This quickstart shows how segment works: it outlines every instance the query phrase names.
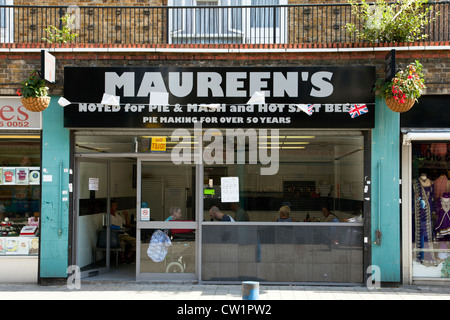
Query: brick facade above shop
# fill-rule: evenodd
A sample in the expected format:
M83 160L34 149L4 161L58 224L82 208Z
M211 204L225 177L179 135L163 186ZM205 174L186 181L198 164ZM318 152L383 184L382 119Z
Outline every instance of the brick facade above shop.
M326 65L375 65L377 69L377 77L383 77L385 56L391 49L395 49L397 53L397 62L399 66L419 59L424 66L427 87L426 94L449 94L450 88L448 81L450 74L450 42L422 42L409 44L386 44L375 46L371 46L364 44L348 44L254 45L203 45L199 44L181 45L95 45L91 44L61 45L23 44L0 44L0 95L14 95L20 82L33 70L40 70L40 50L48 50L57 58L57 70L56 83L50 86L51 94L59 95L63 93L63 71L65 66L147 66L151 65L158 66L263 66Z

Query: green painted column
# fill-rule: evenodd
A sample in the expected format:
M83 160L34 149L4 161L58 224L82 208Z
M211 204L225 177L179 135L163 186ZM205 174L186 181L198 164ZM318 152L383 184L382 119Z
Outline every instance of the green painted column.
M63 127L63 108L57 104L59 97L52 96L51 102L48 108L43 111L42 136L42 161L41 184L42 188L41 209L40 272L40 278L67 278L68 259L69 211L69 194L68 190L69 176L70 152L70 137L69 130Z
M372 265L376 265L380 268L381 278L381 282L400 282L401 263L400 242L400 187L399 183L400 173L400 114L392 111L388 108L383 100L377 99L375 109L375 126L372 137L372 157L371 161L372 183L371 213L372 251ZM376 232L378 229L381 233L381 241L377 242Z

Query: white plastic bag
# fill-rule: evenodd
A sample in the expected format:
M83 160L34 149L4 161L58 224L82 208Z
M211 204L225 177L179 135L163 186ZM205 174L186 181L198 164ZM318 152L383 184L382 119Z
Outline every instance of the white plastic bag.
M149 246L147 252L147 256L155 262L160 262L164 260L167 254L168 250L168 249L171 245L171 241L167 234L160 230L156 230L153 234L151 238Z

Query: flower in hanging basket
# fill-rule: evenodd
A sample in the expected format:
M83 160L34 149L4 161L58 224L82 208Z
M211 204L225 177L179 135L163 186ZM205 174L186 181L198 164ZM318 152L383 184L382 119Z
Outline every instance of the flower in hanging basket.
M48 97L48 89L49 89L46 85L45 80L40 77L37 71L33 71L27 79L21 82L21 88L16 91L17 95L21 96L21 100L25 108L31 111L37 112L42 111L47 108L50 102L50 97Z
M37 71L33 71L27 79L21 82L22 88L18 90L19 96L20 94L23 98L34 97L43 97L48 95L48 89L49 89L46 85L45 80L40 77Z
M376 85L376 90L377 96L386 100L388 107L397 112L403 112L409 110L412 106L422 94L424 89L426 88L424 84L424 75L422 71L422 66L418 60L410 64L405 68L399 70L391 81L377 80Z

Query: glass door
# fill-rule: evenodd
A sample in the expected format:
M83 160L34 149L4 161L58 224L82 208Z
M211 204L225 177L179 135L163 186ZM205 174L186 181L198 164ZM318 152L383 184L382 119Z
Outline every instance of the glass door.
M76 242L76 263L80 268L82 273L81 277L91 277L109 271L110 266L111 250L114 250L111 245L111 238L113 235L110 228L110 215L106 213L110 212L109 190L109 185L108 181L109 173L109 162L104 160L87 160L78 158L76 162L76 178L77 194L76 209L77 217L75 226Z
M197 238L196 195L197 171L195 165L176 165L168 159L166 161L146 159L138 160L137 173L138 196L137 203L137 231L136 280L156 279L167 280L197 280Z

